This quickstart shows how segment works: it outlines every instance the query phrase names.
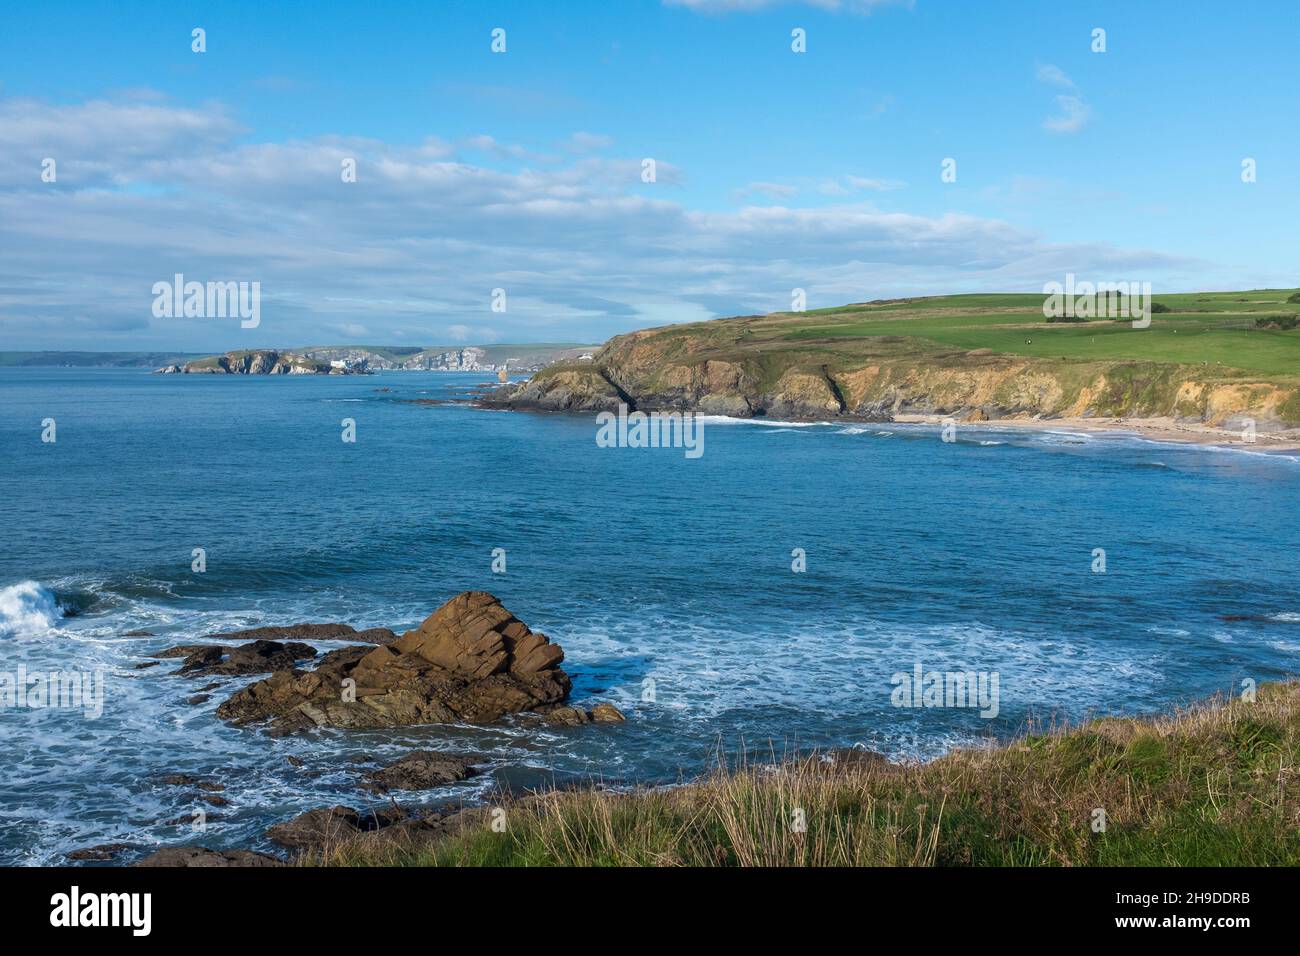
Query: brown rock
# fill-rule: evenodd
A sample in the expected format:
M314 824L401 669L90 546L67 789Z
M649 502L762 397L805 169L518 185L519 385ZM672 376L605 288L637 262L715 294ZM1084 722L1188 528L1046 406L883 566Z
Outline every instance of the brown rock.
M210 636L211 640L234 641L275 640L283 641L294 640L302 641L321 640L364 640L351 625L339 623L326 623L322 624L302 623L293 625L260 627L243 631L219 633Z
M201 847L172 847L159 850L134 865L141 867L261 867L286 865L285 861L269 855L245 850L220 851Z
M546 718L549 723L571 726L577 726L589 723L605 723L622 722L627 719L613 704L601 703L588 710L574 706L564 706L553 708L546 713Z
M278 642L259 639L249 644L232 647L213 645L197 651L187 657L178 672L189 676L210 675L241 675L272 672L292 668L298 660L314 658L317 654L313 647L300 643L283 644Z
M368 772L366 778L370 787L380 792L392 790L423 790L464 780L476 773L469 758L432 751L417 751L406 755L394 763L382 768Z
M106 861L114 859L121 853L128 850L135 849L135 845L124 843L108 843L72 851L66 854L66 858L71 861Z
M273 733L285 733L316 726L368 728L454 722L492 722L506 714L530 711L564 701L570 690L570 678L558 667L564 652L541 634L534 634L487 592L464 592L443 605L420 625L391 644L342 648L327 654L313 671L282 670L241 690L218 707L217 716L239 723L270 720Z
M150 657L157 659L171 659L181 657L188 657L205 650L213 646L208 644L191 644L187 645L179 645L161 650L150 655Z
M626 718L623 713L611 704L607 703L601 703L594 706L591 710L591 717L594 722L625 722Z
M859 747L852 748L834 748L824 751L814 752L810 757L818 769L832 772L852 769L869 768L885 769L894 766L886 756L878 752Z
M549 723L568 726L576 726L589 723L592 719L586 710L572 706L556 707L547 713L546 718Z
M409 812L399 807L383 807L361 812L341 805L311 810L283 823L273 825L266 832L267 837L280 845L299 850L324 848L359 838L388 841L429 835L442 827L448 818L438 813Z

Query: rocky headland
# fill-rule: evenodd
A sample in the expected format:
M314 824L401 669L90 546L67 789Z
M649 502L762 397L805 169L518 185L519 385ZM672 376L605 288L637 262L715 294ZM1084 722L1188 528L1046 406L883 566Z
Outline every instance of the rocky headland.
M332 362L311 359L301 353L273 350L238 350L215 356L194 360L181 365L173 364L156 369L156 374L220 374L243 375L333 375L366 374L370 370L363 364L350 364L340 361Z
M798 421L837 419L882 422L944 417L966 422L1043 420L1166 420L1173 426L1203 426L1236 431L1248 426L1266 434L1300 428L1300 378L1232 369L1227 362L1186 363L1143 359L1090 359L1083 355L1063 355L1044 344L1042 356L981 348L955 348L910 332L916 302L846 306L841 315L778 313L643 330L614 337L587 362L554 364L525 382L507 385L482 397L481 405L496 408L578 412L614 411L621 405L644 412L677 410L735 417ZM1058 331L1026 308L1015 347L1032 354L1038 342ZM989 325L988 337L1005 343L1007 326ZM943 311L942 319L969 318L956 308ZM1150 340L1127 339L1137 355ZM1128 324L1097 322L1107 333ZM980 310L970 309L970 322L983 320Z

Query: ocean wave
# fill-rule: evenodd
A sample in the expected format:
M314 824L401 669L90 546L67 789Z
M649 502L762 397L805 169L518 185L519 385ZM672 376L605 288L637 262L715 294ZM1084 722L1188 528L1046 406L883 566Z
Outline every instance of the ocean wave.
M826 421L808 422L781 421L773 419L759 418L743 418L721 415L696 415L697 419L709 424L720 425L757 425L789 429L822 426L828 426L834 423Z
M49 631L66 613L52 592L37 582L29 580L0 589L0 637L19 637L38 636Z

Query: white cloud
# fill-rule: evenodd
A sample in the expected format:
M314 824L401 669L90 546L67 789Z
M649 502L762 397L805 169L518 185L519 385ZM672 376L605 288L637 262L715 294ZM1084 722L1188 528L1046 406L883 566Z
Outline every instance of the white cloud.
M1059 133L1076 133L1085 126L1091 115L1091 108L1084 100L1081 94L1073 92L1066 94L1059 94L1054 97L1058 112L1044 119L1042 126L1049 131ZM1041 82L1054 86L1076 91L1075 82L1058 67L1052 64L1038 64L1036 68L1036 78Z
M447 334L465 341L561 339L599 341L616 332L690 318L787 308L789 288L806 287L822 305L887 295L1040 287L1047 277L1101 267L1123 275L1199 269L1204 264L1101 244L1054 245L1007 222L967 215L920 216L843 201L810 208L766 203L731 209L691 209L668 184L682 172L661 158L658 184L642 184L640 158L564 153L551 164L512 158L510 144L429 140L410 145L339 136L271 143L251 141L218 103L195 107L99 101L68 105L0 100L0 313L0 338L9 347L162 348L201 351L261 345L316 344L363 329L368 343L430 344ZM196 280L256 280L262 283L262 324L254 331L223 320L157 319L151 315L152 284L178 272ZM877 190L890 181L839 176L841 188ZM44 156L58 157L58 182L42 183L39 167ZM484 145L499 147L492 168L471 161ZM491 289L507 289L508 311L491 312ZM357 183L340 180L344 158L357 160ZM785 184L768 183L772 199L791 201Z
M752 182L734 192L737 199L755 195L760 195L772 199L779 199L790 198L799 192L798 187L786 184L770 182Z
M1085 126L1091 114L1091 109L1080 97L1073 95L1059 95L1054 98L1060 113L1047 117L1043 122L1043 127L1049 131L1061 133L1072 133L1077 132Z
M579 131L572 134L569 141L570 147L577 151L595 151L613 146L613 138L606 135Z
M1076 84L1060 68L1052 64L1039 64L1036 69L1036 76L1039 81L1066 88L1074 88Z

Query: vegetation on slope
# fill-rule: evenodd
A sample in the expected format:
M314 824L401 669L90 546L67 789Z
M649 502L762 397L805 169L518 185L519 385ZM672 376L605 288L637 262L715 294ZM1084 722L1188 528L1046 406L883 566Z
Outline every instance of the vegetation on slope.
M607 407L624 397L641 408L674 407L729 414L809 417L842 414L882 420L901 413L974 414L990 417L1027 416L1173 417L1221 425L1242 414L1278 427L1300 425L1300 333L1274 317L1288 314L1288 290L1160 296L1147 328L1135 328L1130 320L1095 319L1058 324L1043 317L1043 295L971 295L874 302L815 311L742 317L646 330L612 338L590 363L562 363L543 370L528 387L501 395L504 404L575 409Z
M1155 718L1109 718L1023 737L1003 746L957 751L925 765L898 765L862 757L830 763L815 757L777 764L724 767L700 781L677 787L632 792L558 791L502 802L504 831L493 830L490 812L468 811L466 823L435 842L420 844L343 843L313 861L330 865L470 866L561 865L595 866L758 865L798 866L1300 865L1300 682L1260 685L1256 701L1217 699Z

